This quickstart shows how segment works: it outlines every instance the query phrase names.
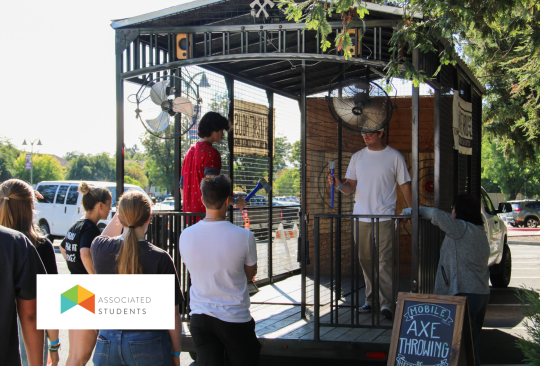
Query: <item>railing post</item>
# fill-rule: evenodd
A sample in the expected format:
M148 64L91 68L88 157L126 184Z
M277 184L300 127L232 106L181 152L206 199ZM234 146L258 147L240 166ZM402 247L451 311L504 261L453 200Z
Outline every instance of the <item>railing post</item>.
M314 340L320 340L320 334L319 330L320 324L320 310L319 306L320 300L320 267L319 238L319 218L315 216L314 223Z

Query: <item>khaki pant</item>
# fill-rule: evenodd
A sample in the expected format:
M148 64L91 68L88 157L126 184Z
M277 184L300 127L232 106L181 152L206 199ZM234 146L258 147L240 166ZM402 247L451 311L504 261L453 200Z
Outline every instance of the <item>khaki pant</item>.
M392 220L379 222L379 299L381 308L387 308L394 309L394 304L392 304L392 234L394 230ZM373 281L372 274L371 234L371 223L361 222L357 222L359 235L358 240L358 254L360 263L363 271L365 282L366 304L372 307L372 285ZM356 226L353 235L356 243ZM374 235L376 235L376 223L374 226ZM375 238L375 249L377 246L377 238Z

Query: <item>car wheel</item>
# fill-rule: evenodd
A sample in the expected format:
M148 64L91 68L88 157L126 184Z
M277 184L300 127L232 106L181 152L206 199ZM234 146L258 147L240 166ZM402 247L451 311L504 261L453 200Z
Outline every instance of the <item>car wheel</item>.
M100 224L99 226L98 224L98 228L100 232L101 233L102 233L106 226L107 225Z
M47 222L41 222L39 225L39 227L42 233L46 238L50 238L51 237L50 230L49 226Z
M495 265L490 274L490 279L493 287L498 288L505 288L509 285L511 278L512 262L511 253L510 249L507 244L504 244L503 255L502 259L500 264Z
M533 217L529 217L531 218L527 218L525 222L526 226L530 228L534 228L538 227L538 223L539 223L537 219Z

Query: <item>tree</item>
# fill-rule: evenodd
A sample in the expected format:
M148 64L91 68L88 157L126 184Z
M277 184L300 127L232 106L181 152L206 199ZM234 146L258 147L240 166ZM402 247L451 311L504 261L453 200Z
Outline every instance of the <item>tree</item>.
M68 165L67 179L72 180L104 181L116 181L116 161L109 154L104 152L96 155L76 153L76 152L65 154L71 158Z
M273 170L275 175L278 170L282 170L286 168L288 163L290 160L290 156L292 148L292 145L288 142L286 137L277 137L275 140L275 155L273 161Z
M515 149L519 157L531 160L535 156L534 149L540 146L540 111L538 107L540 96L540 73L537 66L540 61L540 4L534 0L485 1L469 0L439 1L409 0L383 1L373 1L404 8L402 25L394 30L390 43L391 58L387 68L387 78L396 77L412 80L415 86L436 76L440 68L431 76L415 69L412 65L413 50L439 55L440 65L456 64L460 50L477 78L486 85L486 102L483 119L487 132L491 137L498 138L501 149L507 155ZM328 20L334 13L342 17L344 28L334 42L338 49L344 49L345 57L349 57L350 36L346 30L352 20L362 20L367 13L366 3L359 0L335 0L331 1L309 0L297 3L293 0L283 0L279 6L285 8L288 19L306 23L306 28L321 30L321 46L325 51L330 45L326 37L331 31ZM443 50L439 49L439 40L444 40ZM415 14L423 14L423 18L414 18Z
M290 196L300 196L300 172L296 169L285 169L282 173L276 180L273 187L274 193L277 196L283 196L281 195Z
M125 177L124 175L124 183L129 184L133 184L138 186L142 188L143 189L145 189L145 187L142 183L137 180L132 178L132 177L126 175Z
M299 140L294 142L292 148L290 161L293 166L297 169L301 168L300 167L301 161L301 141Z
M145 160L145 157L143 152L139 150L138 144L134 144L131 148L126 148L124 149L125 157L124 155L125 160Z
M148 179L146 173L141 165L136 161L131 161L126 163L124 167L125 175L129 177L138 182L139 186L140 184L142 188L148 187ZM128 183L127 181L124 182Z
M160 139L146 132L141 138L141 142L145 149L147 158L145 164L145 168L148 172L149 178L149 184L158 187L160 191L167 190L168 192L172 192L174 185L174 139ZM168 128L174 128L174 125L167 127Z
M33 172L25 169L26 157L26 153L21 153L15 161L13 165L13 177L19 179L29 182L31 181L31 176L33 173L33 182L36 183L43 181L56 180L64 180L65 170L60 164L57 159L50 155L42 154L44 155L33 154Z
M497 147L496 143L490 143L487 139L483 142L482 149L482 184L486 183L490 183L498 186L502 192L511 200L515 199L518 193L525 193L525 178L527 178L527 197L536 196L540 195L540 173L537 168L536 163L530 163L526 161L521 161L514 156L506 157ZM537 153L537 158L540 158L540 154Z
M22 152L13 145L9 139L5 138L0 138L0 183L13 177L13 171L14 163L17 158Z

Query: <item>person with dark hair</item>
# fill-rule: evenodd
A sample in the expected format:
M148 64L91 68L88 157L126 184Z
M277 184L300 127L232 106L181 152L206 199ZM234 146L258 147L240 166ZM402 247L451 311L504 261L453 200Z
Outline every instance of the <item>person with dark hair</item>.
M213 143L218 143L223 139L224 131L229 130L229 123L227 119L217 112L208 112L202 117L198 127L198 136L202 139L190 147L184 158L180 183L180 190L183 202L183 212L205 213L205 208L201 200L200 184L202 179L206 176L215 176L219 175L222 167L221 157L219 151L212 146ZM246 204L243 198L237 198L236 207L243 209Z
M21 180L15 179L10 179L0 185L0 225L23 233L30 241L36 249L48 274L58 274L55 252L52 244L50 240L43 236L33 222L35 195L33 188L27 183ZM60 346L58 329L50 329L45 332L50 342L45 341L45 351L43 359L43 366L47 366L47 361L49 354L53 365L54 366L58 365L59 361L58 350ZM28 366L28 356L25 345L22 339L21 327L19 325L19 336L20 334L19 346L21 353L22 366Z
M21 232L0 226L0 315L0 331L2 335L2 342L0 342L0 365L12 365L17 366L21 365L21 359L19 351L19 340L17 328L17 316L19 317L21 329L28 360L29 366L42 366L44 356L44 330L37 330L37 309L36 296L37 274L45 274L45 269L36 249L29 239ZM11 201L10 197L2 196L1 201Z
M213 178L205 177L201 183L202 200L206 209L206 217L196 224L185 229L180 237L179 248L181 257L191 275L190 301L191 317L190 330L197 355L197 366L210 366L227 364L247 366L258 365L260 345L255 333L255 323L249 312L250 302L247 285L247 280L255 276L257 269L257 256L255 239L250 230L238 227L226 220L226 213L229 206L231 183L229 178L220 175Z
M127 191L120 199L117 213L100 236L95 239L91 248L94 265L97 274L174 274L176 280L174 285L175 299L174 317L175 321L175 329L167 330L124 330L100 329L99 336L93 358L94 365L126 365L157 364L156 360L161 359L161 365L180 365L182 324L179 312L179 306L184 302L173 261L168 253L145 240L145 236L151 217L151 201L145 193L137 191Z
M87 182L81 182L79 186L79 192L83 195L82 204L86 215L71 226L60 246L60 250L67 263L68 268L71 274L95 274L91 253L91 246L94 239L101 234L97 226L98 221L106 219L111 209L112 197L111 193L107 189L98 187L91 187ZM70 347L66 366L82 366L86 364L90 358L96 342L97 336L97 331L93 330L69 330L69 341Z
M447 234L441 246L434 293L438 295L463 296L468 298L476 365L480 366L479 339L484 320L490 293L489 284L489 272L488 263L490 251L488 239L483 224L480 201L472 196L468 195L458 195L454 200L451 215L439 209L424 207L419 207L419 215L429 220ZM404 209L402 214L411 215L411 208Z

